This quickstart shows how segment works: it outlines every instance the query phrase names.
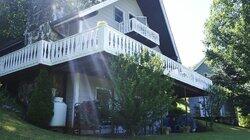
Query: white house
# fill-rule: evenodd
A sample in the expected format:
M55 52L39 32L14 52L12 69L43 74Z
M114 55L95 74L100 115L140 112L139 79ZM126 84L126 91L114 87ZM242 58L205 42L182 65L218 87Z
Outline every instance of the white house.
M165 74L174 79L175 83L175 92L179 97L198 96L205 94L205 89L212 84L211 80L187 68L182 65L180 59L174 40L162 0L107 0L80 11L60 18L60 11L53 11L53 19L49 23L50 27L62 37L55 39L38 40L40 35L43 39L47 34L40 33L35 40L31 33L26 33L26 45L16 44L12 45L13 49L9 46L0 51L0 79L2 83L7 83L13 92L18 92L18 88L25 82L31 84L38 72L40 68L45 67L50 69L54 80L54 86L60 96L62 96L67 106L67 122L68 126L73 127L74 117L74 106L84 101L101 100L101 93L114 94L112 83L109 79L109 69L106 64L106 56L122 54L128 54L141 53L142 48L146 49L153 53L159 55L166 64ZM44 24L40 26L39 30L46 30Z

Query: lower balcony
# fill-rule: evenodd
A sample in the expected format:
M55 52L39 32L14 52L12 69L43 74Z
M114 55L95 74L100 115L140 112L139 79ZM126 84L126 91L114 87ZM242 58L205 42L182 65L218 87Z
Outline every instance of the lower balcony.
M42 64L43 65L51 66L59 64L93 54L100 52L106 52L112 55L127 54L132 55L135 53L141 53L142 49L146 49L150 52L159 55L161 59L165 61L166 65L166 69L164 74L168 75L174 79L187 84L195 87L202 90L206 89L209 85L213 84L211 80L191 70L186 68L182 65L167 57L151 49L143 44L116 30L103 23L98 25L97 27L86 32L77 34L58 41L52 42L48 42L43 40L27 46L4 56L0 57L0 77L25 69L38 65Z

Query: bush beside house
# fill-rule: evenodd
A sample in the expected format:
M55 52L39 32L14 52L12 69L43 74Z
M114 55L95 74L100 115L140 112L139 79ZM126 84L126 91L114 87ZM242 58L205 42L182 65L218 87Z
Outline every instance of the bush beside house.
M21 115L23 110L22 109L22 108L19 103L16 97L12 95L11 94L7 89L5 86L0 83L0 108L2 108L6 110L12 111L20 115Z
M147 133L145 128L152 125L156 122L162 119L162 118L170 109L175 98L172 94L172 81L168 77L163 75L164 67L164 63L155 55L150 54L148 51L144 50L143 54L131 56L120 56L115 58L111 60L111 78L114 84L115 93L116 93L114 100L113 106L113 110L112 114L118 125L122 125L127 131L127 135L136 135L144 133Z
M250 128L250 115L246 116L238 115L239 126L247 128Z
M41 72L40 73L36 79L36 85L34 90L32 93L27 115L28 115L28 120L33 124L44 128L48 127L51 119L53 115L53 111L52 92L52 80L51 80L47 70L43 69L39 71Z
M238 124L239 126L247 128L250 128L250 114L246 115L244 115L241 113L239 107L237 110Z

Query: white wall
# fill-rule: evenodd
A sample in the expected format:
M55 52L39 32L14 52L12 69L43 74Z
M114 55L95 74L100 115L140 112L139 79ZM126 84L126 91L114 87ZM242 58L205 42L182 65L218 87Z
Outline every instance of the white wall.
M79 73L74 73L76 74L72 74L68 75L67 88L66 99L66 103L68 107L67 114L68 125L71 126L72 126L73 116L74 114L73 107L75 103L80 103L84 101L91 101L96 100L96 88L104 88L110 90L112 90L112 85L110 81L104 78L89 76L88 75Z
M106 21L108 24L109 25L116 29L118 29L118 24L115 20L114 15L114 8L117 7L123 11L125 15L125 20L128 20L129 18L129 13L133 14L135 16L143 16L143 15L140 9L138 4L137 4L136 0L121 0L119 1L114 3L104 8L99 10L97 15L95 16L84 20L83 23L82 27L83 31L86 30L96 27L98 21Z
M208 116L208 112L205 112L205 110L203 106L205 101L206 102L207 102L207 98L209 97L205 96L205 100L204 102L204 97L195 97L189 98L189 103L190 111L191 115L194 115L195 113L196 108L194 107L198 106L200 110L200 117L203 117ZM226 108L226 104L222 105L222 106L220 110L220 117L226 117L226 116L228 112L228 110Z
M204 98L202 97L192 97L188 99L188 101L190 109L190 113L192 116L201 117L205 117L205 114L207 117L208 113L205 113L205 110L203 106L204 106ZM195 116L198 115L200 116ZM198 113L200 114L197 114Z

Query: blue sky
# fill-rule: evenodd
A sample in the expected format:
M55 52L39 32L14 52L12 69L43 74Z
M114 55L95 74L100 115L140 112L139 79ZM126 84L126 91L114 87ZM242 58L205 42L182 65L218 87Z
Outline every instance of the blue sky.
M203 59L205 55L204 53L205 47L203 43L202 42L204 38L204 24L209 15L209 10L211 2L211 0L163 0L169 20L170 24L174 37L183 65L190 67L196 64Z

